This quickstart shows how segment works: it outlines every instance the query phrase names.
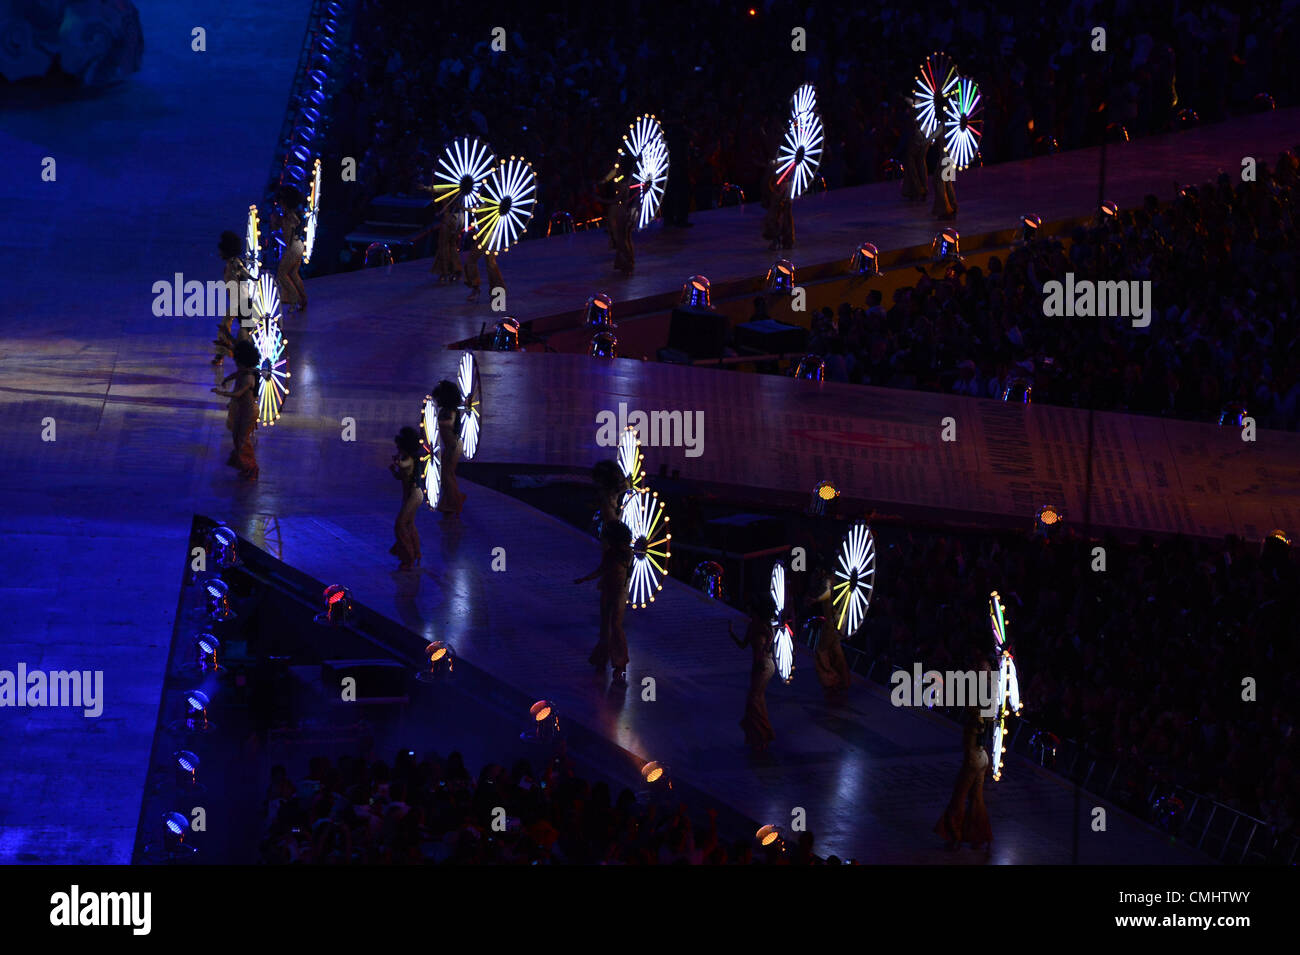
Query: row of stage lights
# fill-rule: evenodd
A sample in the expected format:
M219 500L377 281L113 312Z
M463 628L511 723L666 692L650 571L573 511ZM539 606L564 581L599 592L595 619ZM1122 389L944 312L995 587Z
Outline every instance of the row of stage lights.
M610 359L618 357L618 344L613 317L613 301L609 295L600 293L588 299L585 309L585 324L593 333L588 354L594 358ZM696 274L684 283L679 294L678 308L706 311L711 309L711 284L706 276ZM960 250L960 234L955 227L946 227L934 236L931 246L931 263L938 265L951 265L962 261ZM772 264L765 275L764 292L770 294L792 294L796 286L794 263L783 257ZM878 246L864 241L853 251L849 261L849 274L865 278L882 275ZM497 351L518 351L522 347L520 323L514 317L506 317L496 323L490 349ZM1020 217L1015 245L1027 244L1039 236L1042 226L1041 216L1031 214ZM794 377L821 381L825 372L819 357L808 355L798 365ZM1118 217L1118 206L1108 200L1100 206L1099 221L1103 222ZM1030 387L1025 382L1022 388L1008 388L1008 394L1023 395L1024 404L1030 403Z
M281 186L292 186L305 193L309 176L313 167L316 140L324 133L324 119L329 96L327 89L332 62L338 48L341 17L344 11L340 2L329 2L324 5L310 48L307 71L304 77L305 88L297 99L298 110L294 118L280 181Z

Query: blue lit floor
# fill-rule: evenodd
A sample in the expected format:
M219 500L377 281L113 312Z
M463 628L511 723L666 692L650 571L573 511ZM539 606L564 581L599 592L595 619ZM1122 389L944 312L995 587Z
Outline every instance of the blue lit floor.
M421 264L359 281L341 275L312 283L312 313L288 319L294 390L282 424L260 435L261 482L244 487L224 465L229 440L220 401L209 394L209 321L150 317L151 283L174 273L217 278L216 235L241 225L246 204L260 194L308 2L279 3L274 17L231 14L225 3L141 3L148 39L146 72L104 98L6 115L0 196L21 226L3 236L5 295L0 324L0 668L104 669L108 702L98 722L61 710L0 710L0 861L124 862L130 854L190 517L196 511L228 519L245 532L279 533L283 559L319 577L345 581L359 597L418 631L449 635L468 660L523 691L556 697L567 713L759 819L787 820L793 806L805 807L821 850L872 861L976 861L944 853L929 830L945 803L956 767L957 733L920 715L896 711L862 684L842 712L825 709L806 659L792 687L770 690L777 744L767 762L750 761L738 731L748 662L724 635L729 612L674 584L651 610L631 618L632 679L655 675L659 702L613 704L584 667L594 628L592 592L567 583L597 560L592 540L512 500L472 487L459 537L424 514L426 573L396 580L387 551L397 490L386 470L394 430L414 418L420 395L455 366L442 344L492 317L463 315L457 290L433 290ZM596 369L579 356L485 356L486 460L589 466L595 455L593 413L622 401L707 410L705 456L662 450L670 466L719 484L755 484L801 497L830 466L851 497L994 518L1020 513L1041 487L1071 509L1078 484L1079 421L1036 408L1016 425L1031 450L1033 480L996 473L987 450L1006 407L937 396L811 390L801 383L621 362ZM1115 418L1098 435L1124 452L1099 478L1098 518L1132 526L1209 532L1295 525L1296 436L1264 435L1246 465L1213 427ZM1070 791L1020 762L990 795L998 862L1066 862L1069 850ZM1109 834L1082 833L1082 860L1148 862L1193 858L1112 812ZM522 248L508 280L581 303L591 288L576 278L558 292L527 269ZM937 420L954 412L971 439L939 447ZM703 216L691 238L705 247L725 245L727 215L715 237ZM209 27L208 54L189 53L191 26ZM39 182L42 156L59 157L58 183ZM507 547L508 571L490 572L491 548ZM356 419L357 441L342 440L342 418ZM57 441L41 441L44 418L56 419Z

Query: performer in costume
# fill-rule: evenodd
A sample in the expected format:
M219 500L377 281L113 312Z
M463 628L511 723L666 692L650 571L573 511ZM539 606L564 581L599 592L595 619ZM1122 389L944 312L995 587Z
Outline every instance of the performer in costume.
M955 782L950 802L934 828L935 832L944 838L950 850L958 848L965 841L977 850L982 844L986 851L991 851L991 827L983 794L984 781L989 767L989 757L983 745L983 732L985 720L977 710L972 710L966 722L963 734L963 763Z
M729 622L728 633L739 648L751 648L751 663L750 680L744 715L740 722L746 744L763 753L775 736L769 719L766 698L766 687L775 671L772 647L771 607L763 607L763 598L756 597L751 599L750 616L744 638L737 638Z
M215 382L218 387L223 382L222 369L225 358L232 355L235 341L240 338L251 340L247 330L242 325L240 311L242 283L252 281L242 261L243 245L237 233L227 230L222 233L219 242L219 252L224 262L223 280L227 289L227 313L217 325L217 337L213 340L214 356L211 363L215 370Z
M815 669L828 701L834 701L844 692L848 690L851 684L850 672L842 646L842 636L837 623L833 599L832 578L824 563L819 563L814 570L811 600L818 605L818 612L823 621L814 656Z
M794 233L792 209L794 176L788 171L784 179L778 178L774 161L765 185L768 193L768 210L763 220L762 229L762 238L770 240L769 250L791 249L794 244Z
M631 530L619 520L605 525L602 531L603 552L599 565L591 574L575 579L574 584L580 584L598 578L600 625L598 641L589 658L589 663L602 673L607 662L613 672L612 686L627 687L626 670L629 658L627 641L623 623L626 608L631 565L633 559Z
M238 469L242 477L248 480L257 480L259 470L255 455L255 432L258 420L259 353L250 340L236 340L232 350L238 371L224 378L222 384L231 379L235 379L234 389L229 391L216 387L212 389L213 393L230 399L227 408L227 426L231 433L234 447L227 461L228 465Z
M421 555L420 539L416 525L415 518L424 497L420 482L418 463L422 455L420 436L415 428L408 426L401 429L394 439L397 449L390 465L390 472L402 485L402 501L394 528L396 542L389 552L400 559L399 570L409 570L420 563Z
M474 230L472 223L461 232L460 248L461 252L460 256L465 284L471 289L466 301L473 303L478 301L480 290L480 279L479 262L484 260L490 292L497 288L505 288L504 280L497 261L497 254L493 252L486 252L479 247L474 239Z
M465 215L463 211L449 207L443 213L439 229L435 256L431 271L438 276L438 284L450 284L455 282L461 274L460 251L461 234L464 230Z
M941 220L955 220L957 213L957 205L955 193L955 167L941 137L930 148L927 155L934 194L934 198L931 211L934 217ZM950 169L947 177L944 172Z
M599 462L593 467L592 476L596 491L600 527L619 521L623 494L628 488L627 479L615 460L605 460Z
M438 423L441 448L441 490L437 510L450 518L457 518L461 514L466 496L459 488L456 475L456 469L462 453L460 434L460 391L452 381L443 380L433 389L432 396L438 408Z
M279 224L285 244L277 269L277 288L282 305L289 309L297 307L303 310L307 309L307 297L304 284L299 273L304 254L303 224L300 212L306 201L298 190L290 186L284 186L276 193L276 200L280 210Z
M630 186L628 177L622 174L616 165L607 176L606 181L610 182L611 189L606 195L606 224L614 251L614 269L629 277L634 273L635 257L632 236L639 206L635 192Z

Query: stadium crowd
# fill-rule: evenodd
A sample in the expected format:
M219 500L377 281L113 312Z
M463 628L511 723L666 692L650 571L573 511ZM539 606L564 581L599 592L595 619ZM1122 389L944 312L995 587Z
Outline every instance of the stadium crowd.
M697 210L715 206L723 183L738 183L751 199L757 196L780 137L789 97L800 82L816 83L828 139L822 173L831 188L880 179L910 133L910 96L921 60L934 49L944 50L982 86L985 130L983 162L999 162L1097 143L1123 129L1133 138L1261 107L1265 93L1280 106L1297 103L1300 80L1287 66L1290 51L1300 45L1300 5L1072 0L1064 5L1010 5L989 0L946 0L924 5L865 5L836 0L806 4L757 0L749 7L713 0L690 3L688 11L648 0L599 5L494 4L489 17L477 8L366 0L357 19L352 73L337 99L335 127L341 154L361 157L356 207L378 193L411 192L428 185L441 146L457 135L482 136L501 155L524 155L540 172L540 200L532 232L544 233L550 211L567 210L577 218L602 214L592 185L610 169L621 135L635 116L648 111L665 120L680 187ZM1106 29L1106 55L1094 52L1093 29Z
M1027 382L1034 402L1214 421L1231 405L1246 409L1260 427L1290 430L1300 428L1300 305L1296 277L1297 203L1300 175L1295 153L1284 153L1274 168L1260 163L1256 182L1234 182L1225 174L1163 206L1151 195L1142 208L1123 211L1117 220L1073 230L1068 242L1046 237L989 260L987 270L956 265L896 291L887 307L878 291L868 291L861 306L846 303L815 316L809 350L824 357L828 380L990 397L1019 399ZM1150 281L1150 325L1136 329L1129 318L1076 318L1045 315L1043 285L1050 281L1066 282L1066 272L1079 281ZM1235 422L1241 411L1229 409L1224 420Z
M786 848L757 846L754 837L728 839L718 831L716 814L710 809L706 824L696 826L683 803L674 807L640 803L629 788L613 797L608 784L580 779L567 757L560 757L539 774L522 759L507 770L499 764L485 765L476 778L468 771L459 752L443 758L433 754L420 761L401 753L393 763L353 757L312 759L305 779L293 780L283 765L274 766L266 797L262 857L265 864L353 864L418 865L422 864L795 865L823 864L813 853L813 835L807 831ZM505 831L493 828L495 808L505 808ZM840 864L833 856L825 864Z

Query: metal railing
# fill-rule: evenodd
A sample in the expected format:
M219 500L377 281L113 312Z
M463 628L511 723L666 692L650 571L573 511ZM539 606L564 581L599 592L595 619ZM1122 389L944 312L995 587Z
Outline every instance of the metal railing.
M1215 799L1175 784L1165 787L1145 784L1145 765L1094 756L1085 745L1061 736L1049 758L1043 750L1036 754L1030 742L1038 729L1051 732L1023 717L1016 717L1007 748L1087 791L1111 801L1150 824L1154 824L1152 806L1158 796L1176 795L1186 811L1161 828L1188 846L1226 864L1295 864L1300 853L1300 837L1292 833L1277 833L1269 823ZM894 670L908 670L874 660L858 647L842 644L850 669L881 686L888 686ZM931 709L957 724L962 715L950 708L936 706ZM805 639L810 649L816 649L816 630Z

